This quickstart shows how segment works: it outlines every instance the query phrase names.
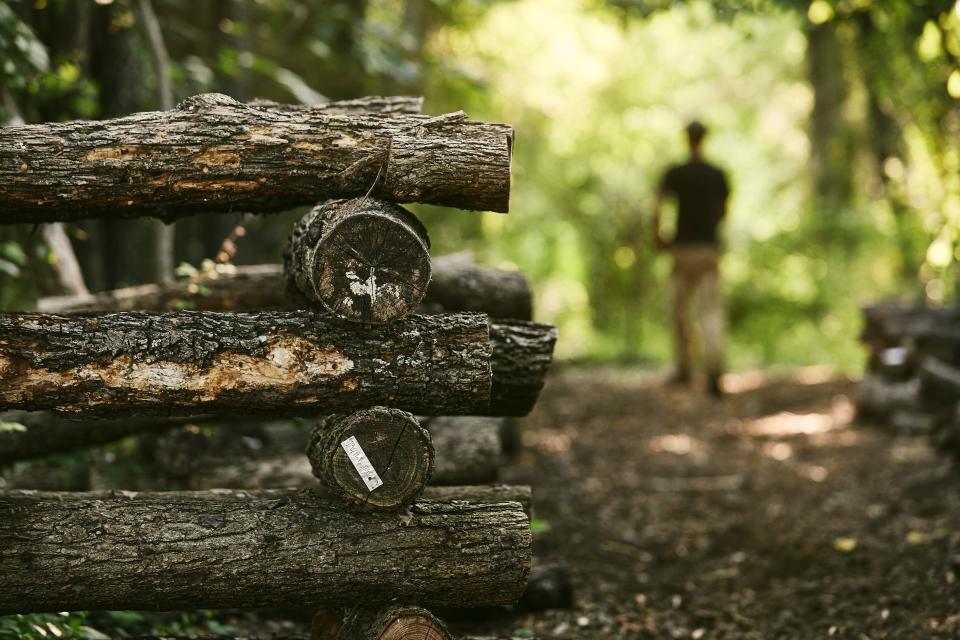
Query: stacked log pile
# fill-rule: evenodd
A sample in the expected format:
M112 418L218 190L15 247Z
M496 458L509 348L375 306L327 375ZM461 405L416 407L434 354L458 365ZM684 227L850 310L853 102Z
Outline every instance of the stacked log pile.
M271 265L196 282L41 303L41 312L0 313L0 411L33 411L19 417L29 427L0 442L0 462L42 454L45 448L24 444L29 435L75 429L95 434L88 442L105 441L137 429L160 429L196 417L324 415L311 434L305 456L316 479L313 489L144 493L58 494L11 491L0 493L0 613L86 609L307 606L344 607L338 637L450 637L442 624L420 607L509 604L521 597L530 565L529 490L500 487L425 488L436 471L453 483L493 480L500 453L491 445L500 423L482 418L428 418L422 423L414 416L522 416L533 408L544 382L556 337L553 327L530 322L529 290L522 276L481 268L462 256L431 261L428 230L398 203L417 202L507 212L513 132L508 126L469 122L463 113L421 117L417 99L374 99L315 109L263 103L242 104L219 94L191 97L173 110L95 123L76 122L0 129L0 171L8 187L0 195L0 224L154 215L168 221L184 215L238 209L264 213L320 201L292 231L282 269Z
M955 456L960 457L960 330L960 307L932 308L921 304L885 303L864 308L864 329L861 337L869 353L867 369L859 389L858 410L861 415L888 425L900 432L929 434L934 444Z

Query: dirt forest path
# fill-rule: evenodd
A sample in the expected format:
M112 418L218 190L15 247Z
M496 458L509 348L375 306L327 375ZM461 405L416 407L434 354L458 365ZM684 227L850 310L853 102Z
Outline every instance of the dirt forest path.
M505 481L533 483L535 516L543 524L536 538L537 562L568 561L576 580L577 608L488 621L486 631L550 638L960 638L960 478L922 437L900 437L854 421L853 383L807 371L772 381L758 375L731 376L727 382L735 390L720 402L691 391L665 387L657 374L613 369L564 369L551 379L537 409L525 424L524 450L509 468Z

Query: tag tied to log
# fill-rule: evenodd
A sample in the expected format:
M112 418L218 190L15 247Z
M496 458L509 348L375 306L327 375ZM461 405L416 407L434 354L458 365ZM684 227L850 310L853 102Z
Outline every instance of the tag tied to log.
M341 442L341 445L356 470L361 477L370 492L383 485L383 482L354 435Z

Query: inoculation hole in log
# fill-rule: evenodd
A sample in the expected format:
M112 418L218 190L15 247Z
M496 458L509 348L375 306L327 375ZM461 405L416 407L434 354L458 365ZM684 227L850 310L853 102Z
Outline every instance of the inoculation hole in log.
M323 418L313 430L308 444L307 453L314 475L322 481L328 490L345 500L373 507L390 508L407 505L420 494L432 475L435 461L434 447L429 433L421 427L412 414L396 409L376 407L347 414L335 414ZM373 469L363 477L343 446L353 436ZM382 483L371 490L369 485L377 476Z
M285 270L290 288L339 317L354 322L387 323L412 313L424 298L431 277L430 244L426 229L414 215L396 204L369 198L328 200L313 209L300 221L290 238L285 254Z

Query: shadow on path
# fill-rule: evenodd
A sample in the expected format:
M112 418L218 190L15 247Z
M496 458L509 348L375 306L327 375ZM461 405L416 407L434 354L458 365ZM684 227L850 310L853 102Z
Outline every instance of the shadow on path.
M727 386L738 391L719 402L687 390L666 388L657 374L614 369L570 369L552 378L535 413L525 423L524 450L508 470L506 481L533 483L535 517L543 523L536 537L537 562L567 561L577 581L578 608L573 611L553 611L490 624L493 632L532 630L540 637L593 638L901 638L960 637L960 480L921 438L900 437L854 421L852 382L806 370L791 378L771 380L760 374L731 376Z

